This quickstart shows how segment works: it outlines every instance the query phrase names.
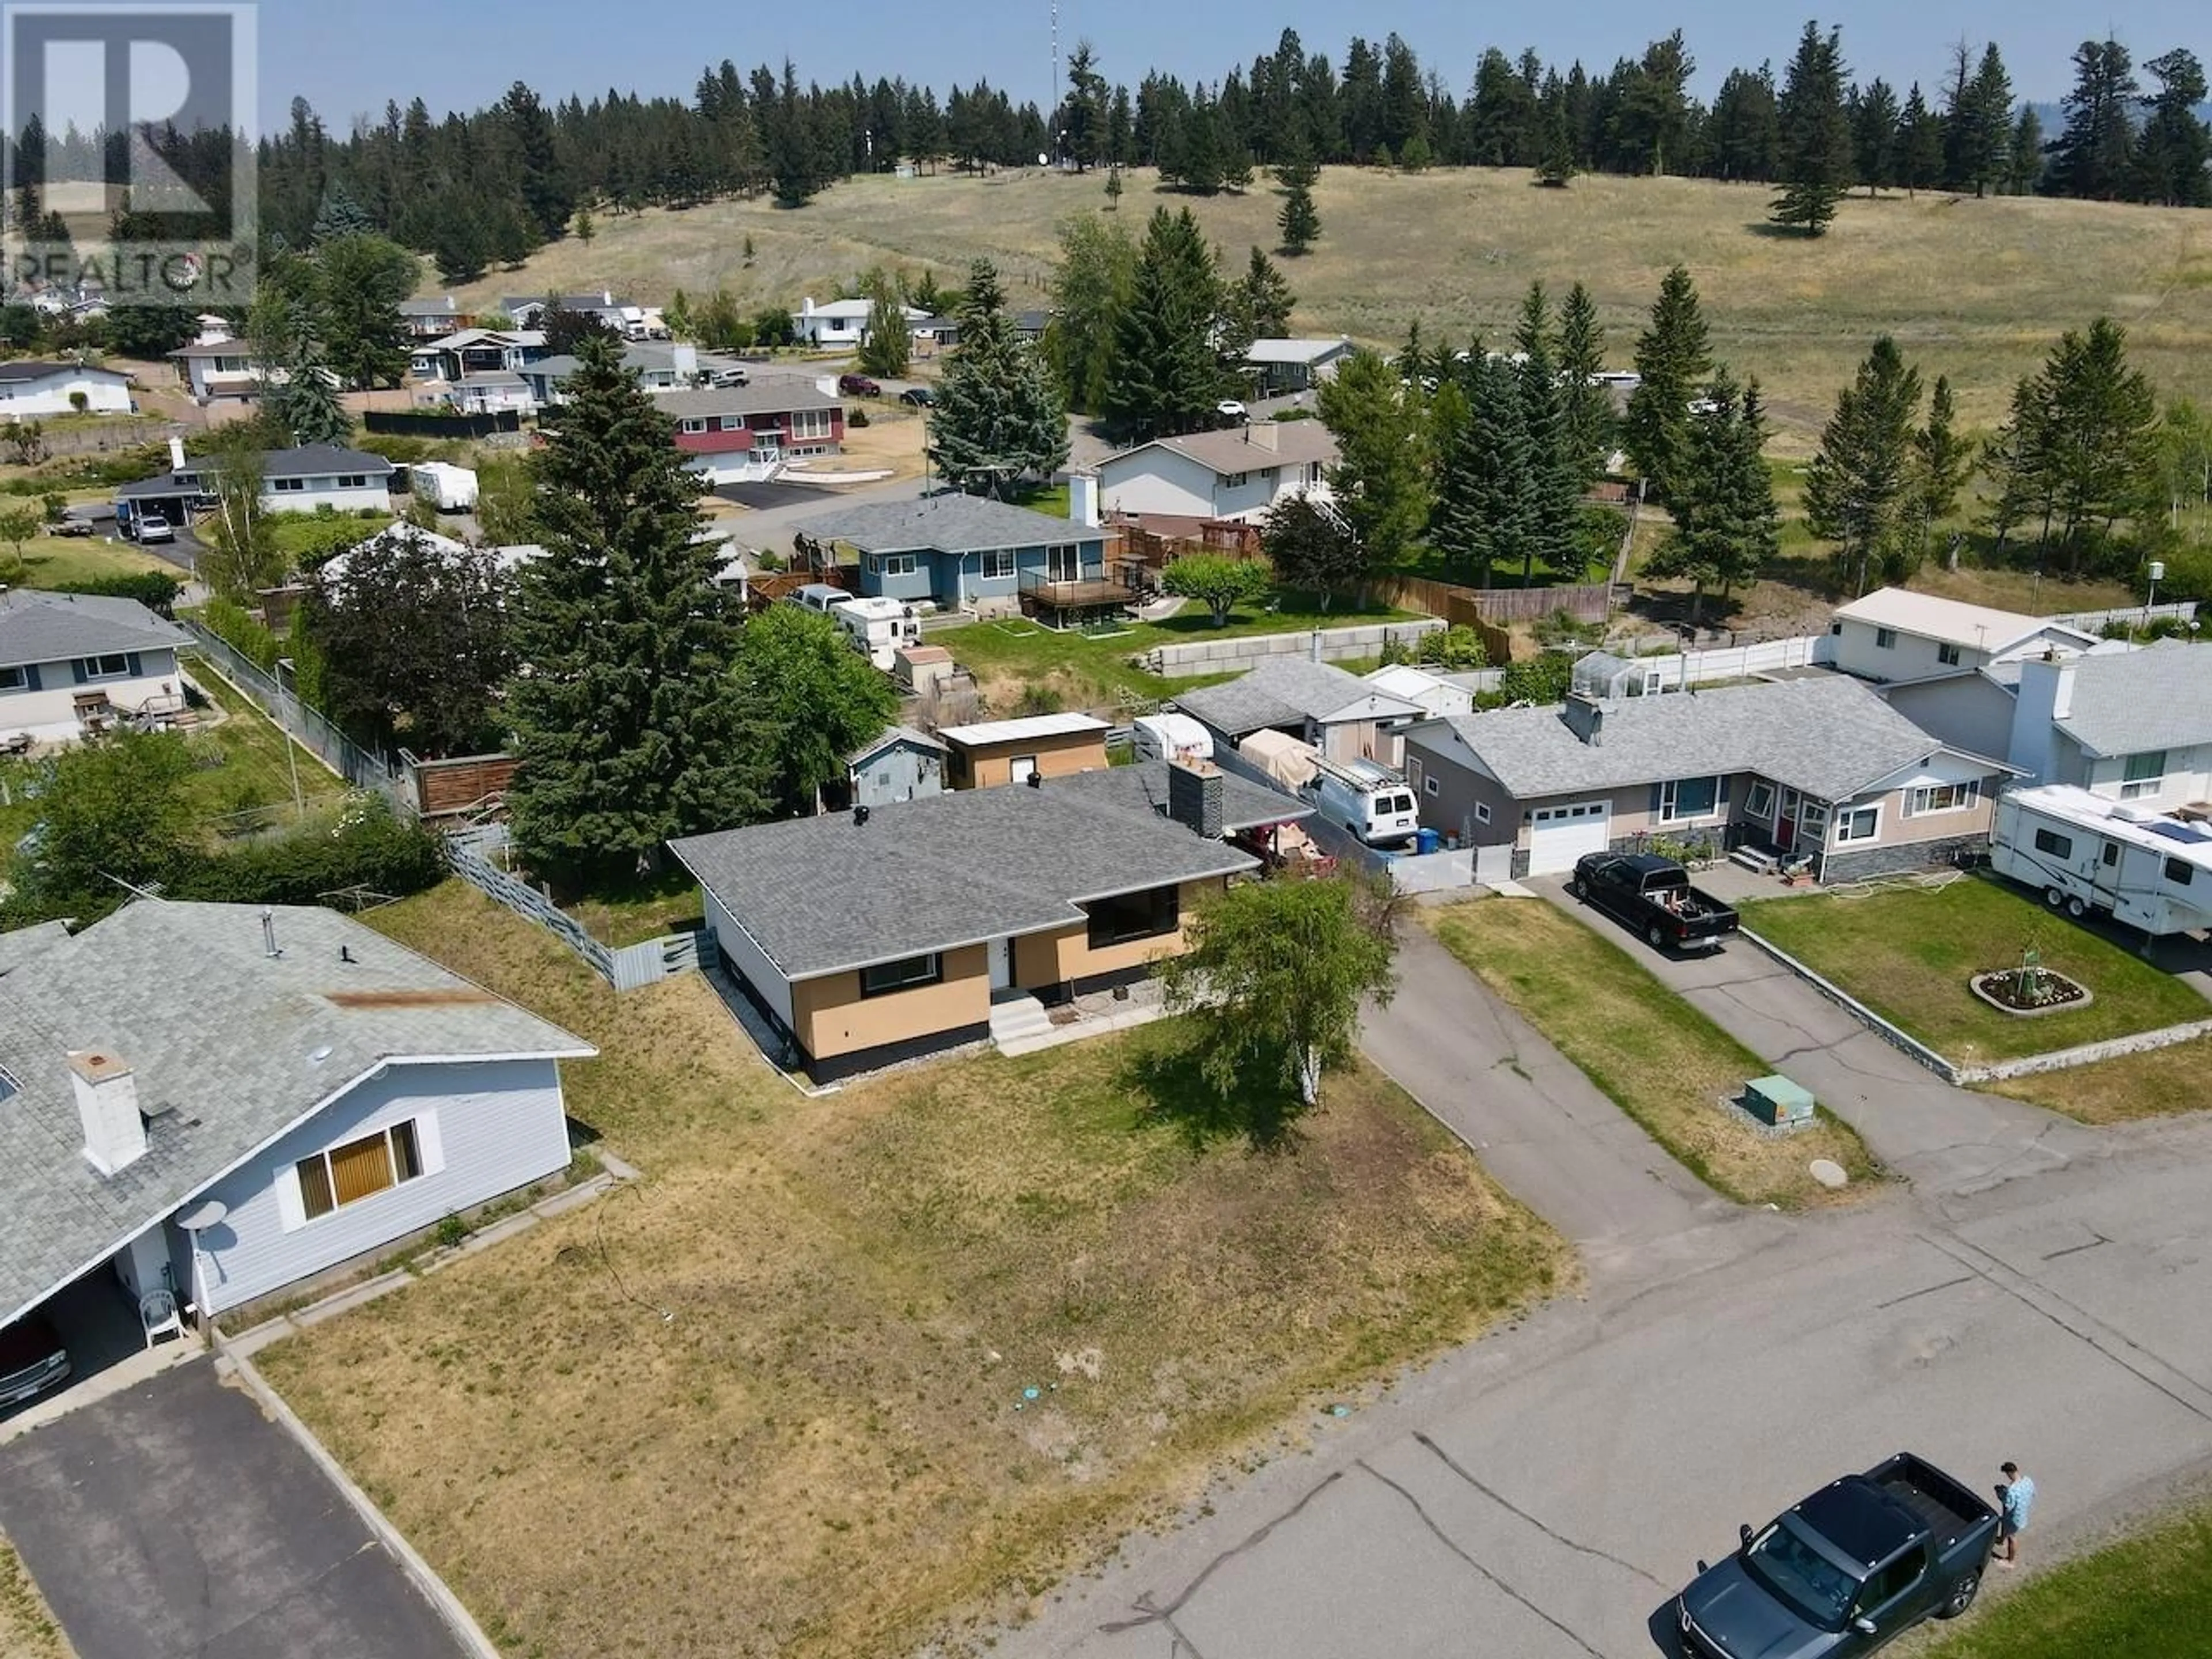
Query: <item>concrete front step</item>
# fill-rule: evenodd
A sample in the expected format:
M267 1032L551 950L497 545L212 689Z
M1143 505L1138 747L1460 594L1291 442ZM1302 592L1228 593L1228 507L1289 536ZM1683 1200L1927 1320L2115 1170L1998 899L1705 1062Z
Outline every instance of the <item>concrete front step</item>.
M1729 862L1760 874L1774 873L1779 862L1772 857L1749 848L1740 848L1729 854Z
M1001 1045L1050 1033L1052 1027L1050 1018L1042 1005L1034 997L1025 995L994 1001L990 1010L990 1026L994 1042Z

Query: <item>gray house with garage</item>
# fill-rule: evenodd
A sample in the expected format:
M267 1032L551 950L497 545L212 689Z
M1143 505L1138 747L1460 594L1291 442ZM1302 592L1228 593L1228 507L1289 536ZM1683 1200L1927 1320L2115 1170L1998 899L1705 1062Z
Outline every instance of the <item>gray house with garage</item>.
M1458 845L1494 850L1511 877L1565 872L1589 852L1649 850L1662 843L1722 851L1746 846L1790 862L1802 860L1825 882L1936 865L1987 841L1996 791L2015 773L2008 764L1946 744L1898 713L1865 684L1842 675L1610 701L1577 694L1563 705L1428 720L1405 732L1406 771L1425 823Z

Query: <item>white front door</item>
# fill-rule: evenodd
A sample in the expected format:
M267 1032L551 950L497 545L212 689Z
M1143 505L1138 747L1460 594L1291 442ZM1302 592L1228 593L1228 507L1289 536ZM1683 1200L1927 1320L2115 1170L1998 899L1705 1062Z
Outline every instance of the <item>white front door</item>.
M1012 945L1011 939L1002 938L990 940L988 950L990 988L994 993L1011 988L1012 982Z
M1606 851L1609 844L1609 801L1604 799L1534 809L1531 815L1529 873L1533 875L1568 872L1584 854Z

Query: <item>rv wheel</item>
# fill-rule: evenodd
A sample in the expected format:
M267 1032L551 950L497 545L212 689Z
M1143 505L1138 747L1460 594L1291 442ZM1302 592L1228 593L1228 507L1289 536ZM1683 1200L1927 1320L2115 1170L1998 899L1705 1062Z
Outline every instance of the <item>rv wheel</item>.
M2053 886L2046 889L2045 896L2047 905L2055 910L2061 908L2064 903L2066 896L2059 888Z
M2084 900L2078 896L2069 898L2066 908L2070 917L2079 920L2084 917L2088 912L2089 907Z

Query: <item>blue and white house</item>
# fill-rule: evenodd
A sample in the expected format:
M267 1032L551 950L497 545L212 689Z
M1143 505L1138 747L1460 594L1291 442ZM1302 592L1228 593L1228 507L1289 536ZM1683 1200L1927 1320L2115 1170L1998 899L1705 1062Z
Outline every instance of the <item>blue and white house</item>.
M860 558L860 593L988 615L1008 613L1021 608L1022 596L1080 584L1105 582L1103 530L982 497L946 493L913 500L870 502L811 517L795 527L817 542L852 550Z
M0 589L0 743L27 737L35 743L71 743L116 717L166 719L185 708L176 652L190 641L184 630L133 599Z
M562 1171L571 1158L559 1061L593 1056L592 1045L334 912L311 907L255 908L143 898L71 938L57 928L0 936L0 1327L21 1319L82 1280L115 1286L134 1302L165 1292L179 1306L218 1315L380 1253L441 1220Z

